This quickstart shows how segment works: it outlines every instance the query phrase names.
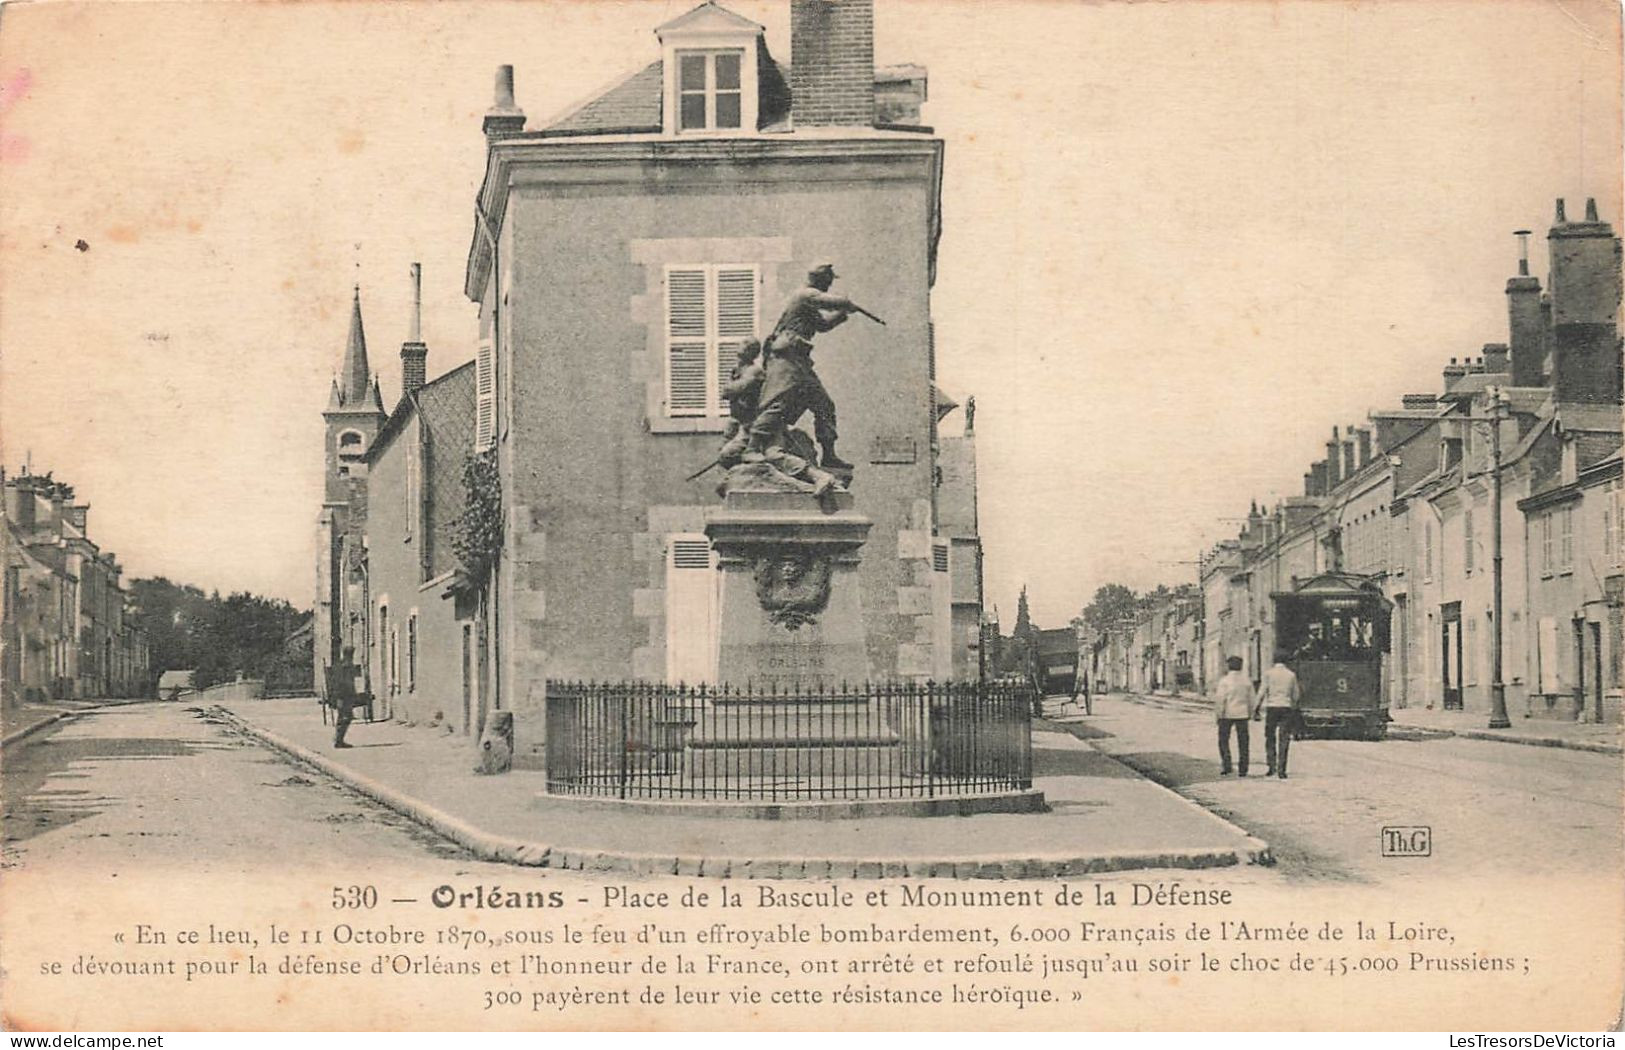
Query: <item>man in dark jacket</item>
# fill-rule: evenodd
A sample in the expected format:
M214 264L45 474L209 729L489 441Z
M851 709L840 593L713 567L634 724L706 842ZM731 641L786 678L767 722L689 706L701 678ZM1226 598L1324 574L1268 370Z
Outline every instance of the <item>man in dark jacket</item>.
M347 646L343 649L341 661L332 669L328 685L328 701L335 711L334 749L344 749L354 747L343 740L353 720L353 709L356 701L355 678L357 669L353 661L354 648Z

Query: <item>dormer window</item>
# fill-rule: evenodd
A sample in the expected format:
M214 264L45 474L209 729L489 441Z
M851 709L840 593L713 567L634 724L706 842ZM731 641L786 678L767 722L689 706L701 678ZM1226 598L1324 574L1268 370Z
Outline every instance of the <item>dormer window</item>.
M718 51L678 51L678 106L679 132L723 130L736 130L742 127L742 76L743 50L731 49Z
M656 29L662 48L663 88L663 131L669 135L754 134L758 131L759 101L759 64L766 59L761 26L708 2Z

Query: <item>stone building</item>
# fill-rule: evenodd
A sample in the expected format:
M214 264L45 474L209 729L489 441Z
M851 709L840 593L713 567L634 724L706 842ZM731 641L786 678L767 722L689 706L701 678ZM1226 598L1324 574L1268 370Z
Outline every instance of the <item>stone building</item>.
M144 695L150 688L146 636L134 625L120 567L112 551L102 551L88 536L89 504L76 503L72 486L26 471L4 481L4 509L0 527L0 566L5 574L0 592L0 680L6 705L56 698L100 698Z
M368 670L364 685L369 691L377 641L369 613L367 522L368 502L367 451L387 420L382 398L368 360L358 285L352 303L348 335L339 373L331 385L324 419L324 499L318 521L316 596L313 608L313 645L314 679L318 692L325 696L327 669L337 664L346 648L353 649L355 660Z
M856 510L873 522L859 568L867 669L873 680L944 678L974 668L980 593L969 447L938 442L930 302L940 225L943 142L915 123L888 124L877 117L871 0L792 0L789 63L772 55L762 27L708 2L654 29L659 56L637 73L555 119L530 127L512 97L511 71L499 72L496 104L486 117L487 159L464 290L480 306L475 449L495 451L505 511L503 554L486 584L496 702L515 711L522 761L539 747L546 680L559 678L707 681L717 674L719 577L705 530L716 477L687 478L714 456L728 410L718 391L741 340L768 335L782 305L816 262L834 263L837 287L886 320L885 328L859 317L818 340L817 369L839 410L840 454L856 464ZM898 113L898 85L926 83L919 71L887 82L887 113Z
M816 367L839 410L840 455L855 464L855 509L872 522L859 571L868 675L874 679L976 678L982 658L981 548L977 529L974 434L969 411L953 435L956 404L937 391L930 303L940 222L943 141L918 124L927 75L919 66L874 68L871 0L793 0L789 62L775 59L762 27L708 2L656 28L654 60L576 107L533 125L514 101L512 67L499 69L495 103L484 119L485 162L463 290L480 307L474 361L429 383L416 325L402 350L407 389L391 413L370 374L357 296L344 358L325 413L326 469L315 614L317 680L347 644L364 656L365 685L393 716L478 734L491 710L514 712L520 764L539 760L548 679L715 680L718 662L719 572L705 529L718 475L689 478L715 456L729 408L719 394L741 341L764 336L814 263L834 263L837 287L887 321L884 327L859 317L818 339ZM481 566L465 565L450 544L468 504L461 473L468 462L492 464L501 548Z

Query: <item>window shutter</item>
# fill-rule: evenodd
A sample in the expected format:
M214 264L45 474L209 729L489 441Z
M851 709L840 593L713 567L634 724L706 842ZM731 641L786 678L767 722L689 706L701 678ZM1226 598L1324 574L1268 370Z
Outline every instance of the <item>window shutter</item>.
M666 582L667 592L667 681L692 684L714 681L716 672L719 638L720 577L708 537L701 535L671 536L668 547Z
M717 299L717 374L714 386L718 393L717 406L722 406L721 387L726 382L739 347L757 335L757 275L754 268L719 268L716 277Z
M703 268L674 269L667 272L667 321L668 409L672 416L706 415L708 397L706 272Z
M476 451L484 451L492 446L494 439L495 402L494 361L493 345L491 339L484 339L478 344L475 375L476 411L474 447Z
M944 544L934 544L932 553L933 567L935 572L945 573L949 572L949 547Z

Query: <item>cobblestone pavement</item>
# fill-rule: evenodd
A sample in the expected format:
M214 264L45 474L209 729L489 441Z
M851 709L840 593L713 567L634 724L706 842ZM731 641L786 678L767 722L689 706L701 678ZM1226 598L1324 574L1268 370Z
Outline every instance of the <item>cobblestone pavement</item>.
M1095 701L1093 716L1081 717L1074 708L1050 710L1063 726L1270 843L1283 875L1298 880L1399 884L1417 878L1481 879L1487 871L1545 875L1618 873L1625 858L1622 836L1622 762L1617 756L1458 738L1389 739L1384 741L1306 740L1292 743L1288 781L1265 777L1261 725L1252 723L1252 777L1220 777L1213 717L1186 704L1115 694ZM1383 857L1381 847L1383 826L1425 826L1431 828L1431 857Z

